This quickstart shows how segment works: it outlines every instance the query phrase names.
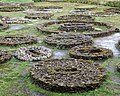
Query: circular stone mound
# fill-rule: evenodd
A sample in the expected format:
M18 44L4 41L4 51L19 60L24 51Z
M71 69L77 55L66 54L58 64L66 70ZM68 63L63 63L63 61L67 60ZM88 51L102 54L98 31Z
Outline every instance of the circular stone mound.
M5 16L1 16L0 19L4 22L8 24L21 24L30 23L30 20L26 19L14 18L7 17Z
M77 7L79 8L73 8L76 10L80 10L82 12L87 11L91 11L96 9L96 7L90 8L81 8Z
M96 88L99 87L102 82L105 78L105 70L97 64L93 64L93 62L73 59L64 59L58 60L54 59L56 60L50 60L42 61L35 65L31 68L30 75L34 82L44 89L56 92L75 92L82 91L80 92L91 90Z
M10 60L12 56L9 52L4 50L0 50L0 64L3 63L4 63Z
M30 44L37 43L37 40L35 36L23 35L13 35L11 36L0 36L0 45L10 46L14 46L24 44Z
M60 26L67 23L68 24L73 24L77 23L78 25L78 23L91 24L94 28L94 30L86 31L82 32L82 31L73 30L75 31L67 29L70 31L68 32L82 33L82 34L94 37L101 37L111 35L111 34L119 31L119 29L112 26L108 24L102 22L98 22L90 21L92 22L85 21L81 21L77 20L79 21L73 20L71 21L65 20L61 21L53 21L42 24L39 24L37 27L37 28L40 32L51 33L60 33L67 32L62 30L62 32L59 28ZM99 26L101 30L98 30ZM103 29L101 29L102 26Z
M109 8L104 10L106 12L114 13L119 14L120 14L120 8Z
M25 17L25 18L32 19L49 19L53 16L55 15L51 13L28 13Z
M118 64L117 67L117 71L120 72L120 64Z
M35 47L24 47L20 48L16 51L15 56L20 60L30 61L34 61L43 60L48 58L52 56L52 50L46 47L42 46L37 47L33 46Z
M7 29L8 27L9 29L9 25L5 24L7 23L0 22L0 31L3 30Z
M109 49L103 48L99 48L91 46L76 46L72 48L69 52L70 57L78 59L91 60L104 60L109 58L113 56L113 52Z
M67 48L72 47L78 45L92 45L93 41L91 37L89 36L87 36L79 34L75 33L77 34L71 33L60 33L58 34L54 34L50 35L47 37L46 38L45 40L44 38L44 42L48 44L53 46L53 45L61 47L65 48L63 47Z
M0 6L0 11L3 12L10 12L19 11L23 11L24 9L24 8L17 6L2 6L1 8Z
M97 17L103 17L112 16L116 16L117 14L110 12L95 12L97 13L93 13L90 15Z
M77 20L82 21L94 21L94 18L90 17L92 16L82 15L64 15L66 16L61 16L56 19L61 20L76 20L79 21Z

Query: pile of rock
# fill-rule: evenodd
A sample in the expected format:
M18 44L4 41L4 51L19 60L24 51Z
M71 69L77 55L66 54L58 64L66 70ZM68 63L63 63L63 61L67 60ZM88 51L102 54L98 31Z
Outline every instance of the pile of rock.
M4 63L10 60L12 56L11 53L7 52L9 51L4 50L0 50L0 64Z
M113 52L109 49L103 48L99 48L91 46L76 46L74 47L69 51L70 57L78 59L91 60L104 60L112 57L113 56Z
M59 60L55 59L56 60L49 60L41 61L37 64L32 67L30 73L30 75L34 82L41 87L47 90L53 91L56 92L77 92L82 91L80 92L91 90L96 88L100 86L103 80L105 80L106 74L104 68L101 67L101 66L90 61L81 60L71 59L63 59Z
M43 60L51 57L52 55L52 50L48 48L43 46L39 46L39 47L34 46L32 47L23 47L18 49L15 54L15 57L19 59L19 60L30 61L34 61Z
M37 40L35 36L23 35L13 35L11 36L0 36L0 45L10 46L14 46L24 44L30 44L37 43Z
M44 42L52 46L54 45L57 46L64 48L67 48L72 47L78 45L91 45L93 43L93 39L89 36L87 36L77 33L76 34L72 33L60 33L58 34L54 34L50 35L47 37L46 38L45 40L44 38Z

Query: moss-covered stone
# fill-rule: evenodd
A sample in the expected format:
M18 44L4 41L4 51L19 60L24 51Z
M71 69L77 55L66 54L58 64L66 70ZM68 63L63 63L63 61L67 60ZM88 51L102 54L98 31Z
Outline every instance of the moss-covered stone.
M35 36L25 35L13 35L11 36L0 36L0 45L10 46L14 46L24 44L32 44L37 42L37 40Z
M55 15L51 13L28 13L25 17L25 18L32 19L49 19L53 16Z
M105 70L97 64L92 63L94 62L82 60L70 59L63 59L59 60L55 59L56 60L50 60L42 61L32 67L30 71L30 75L34 82L40 86L41 87L47 90L58 92L77 92L82 91L80 92L91 90L96 88L99 87L102 82L105 78L106 77L105 72Z
M9 54L9 52L4 50L0 50L0 64L4 63L10 60L12 56L10 52Z
M90 36L86 36L78 33L74 34L75 33L61 33L57 34L54 34L50 35L47 37L46 38L45 40L44 38L44 42L52 46L54 45L57 46L65 48L69 48L77 45L92 45L93 41L93 40Z
M87 31L83 32L79 31L78 32L82 33L82 34L94 37L101 37L111 35L112 33L119 32L119 29L111 25L101 22L97 22L91 21L92 22L85 21L81 21L77 20L79 21L75 20L64 20L60 21L53 21L42 24L39 24L37 27L38 30L42 32L49 33L62 33L67 31L63 31L59 30L59 26L62 24L68 23L72 24L73 22L73 24L78 23L91 24L95 26L105 27L107 29L100 30L96 30L96 29L95 27L93 31ZM54 28L50 26L54 26L53 25L57 26L58 24L58 29L53 30L55 29ZM74 30L71 31L71 30L68 32L72 32L76 33L76 30L72 31Z
M64 15L59 17L56 19L61 20L76 20L79 21L77 20L82 21L94 21L94 18L90 16L84 15Z
M104 60L112 57L113 56L113 52L109 49L103 48L99 48L91 46L76 46L72 48L72 50L71 48L69 52L70 56L70 57L78 59L91 60Z

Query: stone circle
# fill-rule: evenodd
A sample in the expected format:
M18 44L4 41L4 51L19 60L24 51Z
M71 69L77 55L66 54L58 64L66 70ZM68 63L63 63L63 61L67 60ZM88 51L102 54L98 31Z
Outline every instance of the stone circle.
M106 75L105 72L104 68L101 67L101 66L90 61L81 60L71 59L58 59L60 60L55 59L53 60L49 60L41 61L37 64L32 67L30 71L30 75L32 79L36 84L45 89L48 90L56 92L81 92L85 91L92 90L100 86L103 80L105 80Z
M25 18L32 19L49 19L53 16L55 15L51 13L28 13L25 17Z
M76 20L79 21L77 20L82 21L94 21L94 18L90 16L84 15L63 15L65 16L61 16L56 19L61 20Z
M99 31L97 27L97 30L95 26L94 30L82 32L80 31L76 32L76 30L72 31L74 30L70 31L72 30L68 31L71 32L79 33L79 32L85 35L91 36L94 37L101 37L111 35L112 33L119 32L119 28L114 27L111 25L101 22L97 22L91 21L92 22L84 21L79 21L73 20L71 21L69 20L70 21L66 20L58 21L60 20L56 21L53 21L42 24L39 24L37 27L37 28L40 32L51 33L62 33L67 31L63 31L59 30L59 26L63 24L68 23L72 24L72 23L76 24L74 23L78 23L93 24L91 25L96 26L104 27L107 29L100 30ZM55 27L52 27L53 26ZM55 28L57 29L54 29Z
M24 8L17 6L4 6L0 7L0 12L12 12L23 11L24 9Z
M61 48L67 48L72 47L78 45L92 45L93 44L93 40L90 36L86 36L78 33L79 34L75 33L77 34L71 33L61 33L57 34L54 34L50 35L47 37L46 38L45 40L44 38L44 42L52 46L59 46Z
M91 60L103 60L113 57L113 52L109 49L103 48L99 48L92 46L77 46L73 47L72 49L70 49L69 53L70 57L78 59Z
M37 46L33 46L31 47L22 47L18 49L15 53L15 57L19 59L19 60L30 61L37 61L46 59L51 57L52 55L52 50L46 47L42 46L36 47Z
M24 44L30 44L37 43L37 40L35 36L25 35L12 35L10 36L0 36L0 45L10 46L14 46Z
M27 19L14 18L12 18L5 16L1 16L0 19L4 22L8 24L21 24L30 23L31 21Z

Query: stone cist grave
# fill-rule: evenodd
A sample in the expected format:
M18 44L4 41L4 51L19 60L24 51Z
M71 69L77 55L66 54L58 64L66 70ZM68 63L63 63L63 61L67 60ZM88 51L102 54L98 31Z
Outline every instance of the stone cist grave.
M49 19L53 16L55 15L51 13L28 13L25 17L25 18L32 19Z
M101 37L111 35L112 33L119 32L119 29L113 26L102 22L98 22L90 21L91 22L87 21L82 21L70 20L72 21L68 20L64 20L60 21L53 21L42 24L39 24L37 27L37 28L40 32L51 33L58 33L69 32L82 33L82 34L94 37ZM91 29L93 30L81 31L76 31L76 28L75 30L76 26L78 28L76 25L74 28L70 27L67 29L66 30L68 31L63 31L62 29L62 32L60 26L63 25L67 24L66 23L71 25L74 24L74 25L77 24L75 25L82 23L84 23L86 25L91 25L92 27ZM85 30L86 28L86 26L82 26L84 27ZM74 29L75 29L74 32L73 29ZM102 30L97 30L100 29ZM94 27L94 31L93 29ZM71 28L72 30L70 30Z
M56 92L77 92L81 91L81 92L85 91L92 90L100 86L102 82L105 78L106 76L104 68L101 67L101 66L90 61L81 60L71 59L61 59L59 60L55 59L53 60L49 60L41 61L37 64L32 67L30 71L30 75L33 81L36 84L45 89L48 90Z
M69 53L70 57L78 59L91 60L104 60L112 57L113 56L113 52L109 49L103 48L99 48L92 46L77 46L73 47L72 49L70 49Z
M63 47L67 48L72 47L78 45L91 45L93 42L92 38L90 36L86 36L78 33L79 34L75 33L77 34L71 33L60 33L58 34L54 34L50 35L47 37L46 38L45 40L44 38L44 42L52 46L58 46L62 48L65 48Z
M0 12L12 12L23 11L24 9L24 8L17 6L4 6L0 7Z
M11 53L7 52L9 51L4 50L0 50L0 64L4 63L10 60L12 56Z
M0 36L0 45L10 46L14 46L24 44L30 44L37 43L37 40L35 36L23 35L13 35L11 36Z
M90 16L84 15L64 15L59 17L56 19L61 20L76 20L79 21L77 20L82 21L94 21L94 18Z
M51 57L52 55L52 50L46 47L42 46L37 47L33 46L31 47L23 47L18 49L15 53L15 57L19 59L19 60L30 61L37 61L46 59Z

